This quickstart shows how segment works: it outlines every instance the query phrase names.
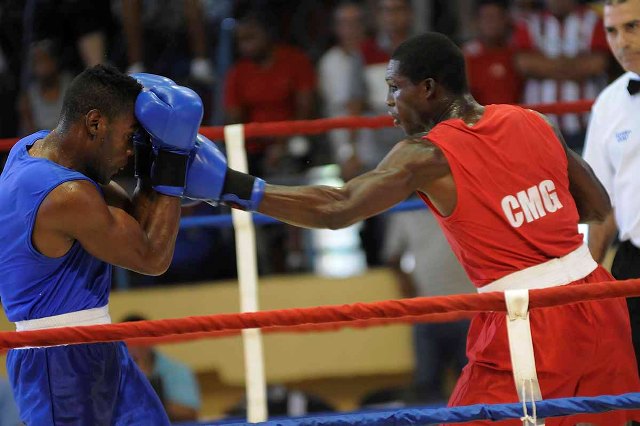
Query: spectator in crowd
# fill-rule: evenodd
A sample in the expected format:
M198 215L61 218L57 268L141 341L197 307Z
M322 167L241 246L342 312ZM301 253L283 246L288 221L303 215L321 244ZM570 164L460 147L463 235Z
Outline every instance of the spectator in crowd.
M129 345L128 349L131 356L141 370L146 376L162 402L169 418L172 422L197 420L201 402L200 397L200 392L197 380L192 370L186 365L168 357L152 347L143 345ZM139 314L130 314L124 318L123 322L148 320Z
M25 14L30 25L25 25L25 40L30 43L45 39L61 39L61 46L66 49L63 53L64 62L71 66L76 65L79 70L106 62L107 34L111 18L109 6L109 0L96 0L89 2L81 0L27 0L25 7ZM76 63L78 58L80 63Z
M365 100L368 110L376 114L386 113L386 103L387 89L384 78L388 61L391 53L397 46L412 34L412 15L411 2L407 0L379 0L376 9L376 31L373 37L367 39L361 46L361 54L363 58L364 68L363 72L366 88ZM386 154L388 146L377 148L378 153L376 157L381 159L380 150ZM370 162L377 164L377 159ZM369 161L364 165L369 165Z
M127 58L127 71L131 73L144 71L163 75L181 83L191 83L209 85L213 83L214 76L207 49L207 37L205 29L204 6L201 0L120 0L116 8L116 15L121 17Z
M544 9L544 0L513 0L511 3L511 11L513 19L518 20L522 19L526 19L530 14L535 13L539 11Z
M0 3L0 97L3 101L0 105L0 138L9 138L18 135L19 120L17 108L22 64L23 26L24 2L19 0L5 0ZM2 164L6 153L0 153L0 164Z
M345 0L327 0L323 1L311 0L297 0L290 3L295 6L289 8L292 12L289 25L290 29L290 33L286 39L290 40L305 51L313 63L317 63L322 55L329 49L334 41L335 27L326 24L331 22L336 10ZM357 0L351 0L352 3Z
M0 137L12 137L16 135L18 131L16 124L18 122L17 117L17 112L15 107L17 95L16 84L17 78L12 73L9 67L8 59L4 52L2 45L0 45L0 96L3 99L2 106L0 106Z
M583 6L576 0L545 0L546 10L528 14L526 19L519 22L516 28L514 42L518 52L516 56L516 67L526 79L523 102L530 104L594 99L606 84L609 56L602 21L595 11ZM549 116L552 120L557 121L569 146L574 150L581 151L584 142L587 114L565 114L559 117Z
M22 425L19 418L18 412L9 383L4 377L0 377L0 426L15 426Z
M239 58L228 73L225 83L224 105L228 123L251 122L264 122L312 118L314 113L316 78L314 67L304 52L293 46L277 42L273 17L266 10L249 8L238 20L236 35ZM307 168L313 148L306 139L299 137L286 138L264 138L247 140L246 146L250 171L288 182L296 182L301 172ZM259 255L261 273L282 273L292 269L303 268L305 263L300 256L302 241L301 230L286 227L281 224L259 227L257 238L261 241Z
M473 288L465 272L451 250L436 220L431 213L421 210L396 213L389 216L384 243L384 257L396 275L404 298L470 293ZM415 324L413 328L413 338L415 366L413 384L413 400L423 403L447 401L451 389L446 389L446 373L452 373L454 377L458 377L467 360L465 353L467 332L469 325L469 320L451 322Z
M72 79L71 75L62 69L59 45L55 40L41 40L31 45L30 54L31 72L33 79L28 85L26 93L20 99L20 111L22 134L29 134L39 130L56 128L62 107L63 96Z
M477 37L464 45L463 50L465 57L468 79L471 93L478 102L484 105L493 104L514 104L520 102L522 86L521 78L515 68L514 61L515 52L511 43L511 21L508 0L478 0L476 6L476 17Z
M109 0L98 0L90 2L79 0L28 0L24 3L22 35L22 59L17 107L20 125L17 133L10 136L22 135L33 130L48 129L55 127L62 97L68 77L60 73L63 68L74 73L107 61L107 34L110 21Z
M266 11L253 9L246 12L238 21L236 32L239 58L226 76L224 104L227 115L226 119L227 123L280 121L284 120L307 119L312 117L315 98L316 77L313 65L304 52L293 46L277 43L271 16ZM249 168L256 173L273 174L277 172L286 149L286 140L259 140L248 141Z
M361 5L354 1L342 1L335 9L333 19L333 25L337 43L322 55L318 65L318 87L323 107L323 116L332 117L350 115L359 115L362 110L362 101L364 94L364 87L362 78L354 81L344 76L353 76L357 69L361 69L359 49L365 37L364 12ZM355 132L343 129L336 129L329 133L335 159L341 164L352 155Z
M386 101L388 89L385 79L385 73L391 52L412 33L412 9L410 0L378 0L376 4L376 31L373 37L368 38L361 46L362 67L356 69L352 79L352 88L357 91L362 83L365 88L363 100L365 106L364 114L376 116L389 113ZM348 180L361 173L373 169L403 135L400 129L391 127L378 130L363 129L359 131L355 148L351 156L341 164L343 179ZM384 218L380 216L365 220L361 232L362 244L370 267L383 264L380 253L384 236Z
M115 20L120 26L113 52L114 61L129 73L146 72L163 75L196 91L203 100L205 107L203 125L207 125L212 116L214 73L209 56L209 35L206 30L206 4L200 0L114 0L112 7ZM218 5L224 9L223 0L219 0Z
M267 386L267 409L270 416L284 416L293 417L306 415L312 413L326 413L335 411L335 408L322 398L297 390L287 388L283 385L278 384ZM242 398L244 399L226 412L227 416L246 418L247 414L247 405L246 398Z
M606 88L598 97L593 107L585 144L584 158L591 166L611 197L613 208L602 223L589 225L588 244L594 259L601 264L618 232L620 243L612 264L611 273L617 279L640 278L640 180L637 173L640 162L640 121L637 116L640 105L640 23L640 0L606 0L604 8L604 24L610 49L626 72ZM640 298L627 298L636 360L640 360Z

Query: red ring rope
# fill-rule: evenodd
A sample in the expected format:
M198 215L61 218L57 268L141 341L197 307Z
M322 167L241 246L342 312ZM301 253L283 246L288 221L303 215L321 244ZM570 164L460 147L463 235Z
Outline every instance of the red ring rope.
M384 325L404 324L453 322L465 319L469 319L473 316L473 312L452 312L450 313L430 314L412 317L389 318L385 318L314 324L305 324L286 327L267 327L260 329L264 334L290 332L297 333L338 331L347 328L361 329ZM151 345L183 342L207 338L227 337L240 335L240 330L232 331L211 331L151 337L144 337L127 339L126 342L132 345Z
M327 131L339 128L353 129L362 128L378 128L391 127L394 123L390 116L360 117L344 117L310 120L287 121L264 123L251 123L245 124L244 132L246 137L277 136L285 136L323 133ZM583 100L579 101L548 104L522 105L523 107L536 110L546 114L558 114L588 112L593 102L592 100ZM204 127L200 129L201 134L213 140L224 140L224 126ZM17 137L7 139L0 139L0 152L9 150L18 141Z
M504 294L500 292L419 298L353 304L231 314L225 314L102 325L86 326L19 332L0 332L0 349L5 349L28 346L44 346L125 340L137 337L147 337L213 331L228 331L254 328L277 327L288 327L305 324L333 323L346 321L410 317L451 312L506 311ZM528 306L533 309L585 301L619 297L640 296L640 279L581 284L533 290L529 292L530 301Z

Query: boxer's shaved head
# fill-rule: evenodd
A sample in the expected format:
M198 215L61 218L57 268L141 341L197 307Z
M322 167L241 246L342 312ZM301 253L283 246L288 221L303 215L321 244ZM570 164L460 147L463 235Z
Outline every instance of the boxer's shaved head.
M65 93L60 119L63 129L67 125L95 109L110 119L117 115L130 110L142 88L136 80L120 72L116 68L105 65L97 65L82 72L74 79Z

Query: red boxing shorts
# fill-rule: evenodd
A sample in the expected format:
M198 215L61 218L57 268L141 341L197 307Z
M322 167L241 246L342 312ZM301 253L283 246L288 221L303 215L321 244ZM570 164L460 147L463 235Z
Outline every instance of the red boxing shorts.
M529 315L538 377L543 399L584 396L613 395L640 391L640 383L632 344L628 312L625 299L616 298L531 310ZM449 406L461 406L481 403L488 404L518 402L511 365L505 313L501 312L479 313L471 322L467 343L467 354L469 362L463 370L450 399ZM640 420L640 411L617 411L598 414L580 415L545 419L546 426L567 426L582 422L605 426L623 426L627 420ZM599 265L589 276L567 285L592 282L613 281L612 276ZM522 422L518 419L496 423L502 425L522 426ZM497 422L482 421L463 424L468 425L493 425Z

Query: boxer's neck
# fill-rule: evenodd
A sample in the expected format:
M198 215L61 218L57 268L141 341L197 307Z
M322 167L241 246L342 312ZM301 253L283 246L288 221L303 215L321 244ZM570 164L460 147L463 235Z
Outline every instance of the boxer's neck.
M72 127L63 134L60 134L57 127L46 136L46 137L35 142L29 151L29 153L32 157L43 158L70 169L82 172L85 167L85 156L83 147L84 145Z

